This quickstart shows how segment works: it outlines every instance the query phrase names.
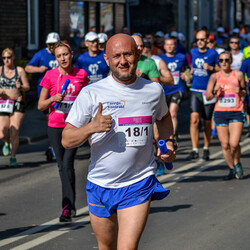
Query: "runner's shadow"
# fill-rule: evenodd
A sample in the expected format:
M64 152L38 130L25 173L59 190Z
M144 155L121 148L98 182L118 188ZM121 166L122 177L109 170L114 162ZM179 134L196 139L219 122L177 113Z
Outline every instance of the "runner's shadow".
M177 205L170 207L152 207L150 208L150 212L148 213L152 214L162 212L175 212L181 209L187 209L191 207L193 205L189 204L185 204L187 205Z

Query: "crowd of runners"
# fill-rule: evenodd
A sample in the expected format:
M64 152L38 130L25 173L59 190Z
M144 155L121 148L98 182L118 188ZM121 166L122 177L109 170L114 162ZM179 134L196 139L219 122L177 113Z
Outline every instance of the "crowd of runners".
M210 137L218 137L229 172L225 179L243 179L243 170L240 159L241 154L240 141L244 125L250 122L250 100L249 96L250 60L250 37L247 28L234 28L231 32L219 26L214 34L205 27L194 33L194 42L189 46L184 35L172 27L170 32L165 34L161 31L144 34L138 32L131 34L127 28L125 32L109 37L103 33L98 34L92 31L86 34L80 45L83 50L76 56L69 42L60 40L59 34L55 32L49 33L45 42L47 46L35 54L24 69L14 65L15 56L12 49L6 48L1 53L3 64L0 68L0 139L4 141L2 152L4 156L10 155L10 167L17 166L16 155L19 143L19 131L24 117L25 105L23 98L24 92L30 89L26 73L39 74L38 86L38 109L44 112L48 125L49 148L45 149L48 161L56 159L62 186L62 212L59 218L60 222L69 222L76 215L74 158L78 147L88 140L91 148L91 155L87 186L87 195L92 225L96 235L100 249L113 248L120 246L136 248L146 222L150 201L154 199L163 199L169 192L162 187L155 177L165 173L164 162L174 160L178 142L178 111L184 98L189 100L191 112L190 117L190 139L192 147L185 160L192 161L199 159L199 134L202 123L203 131L203 140L202 159L207 162L210 158ZM169 152L162 155L157 146L158 139L165 139ZM137 189L146 191L135 196ZM120 167L115 166L118 160ZM66 80L70 80L66 88Z

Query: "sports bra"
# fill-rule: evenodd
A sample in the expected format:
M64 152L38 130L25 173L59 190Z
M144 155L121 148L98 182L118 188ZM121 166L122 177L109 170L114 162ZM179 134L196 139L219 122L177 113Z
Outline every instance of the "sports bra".
M6 77L4 74L4 66L2 66L2 71L0 77L0 88L5 89L15 89L16 87L16 82L19 78L18 71L17 73L17 69L15 66L15 75L11 78Z

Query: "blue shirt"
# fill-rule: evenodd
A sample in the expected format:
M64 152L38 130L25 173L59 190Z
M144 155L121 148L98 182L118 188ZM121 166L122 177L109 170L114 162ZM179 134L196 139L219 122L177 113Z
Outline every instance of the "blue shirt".
M80 55L77 60L75 65L77 68L81 68L85 70L87 73L89 80L90 78L90 83L92 83L100 80L104 78L108 75L109 71L109 68L104 58L104 53L106 52L100 51L100 52L97 56L93 57L90 56L88 51Z
M47 48L45 48L35 53L35 54L32 59L31 59L27 65L35 66L37 67L44 66L48 68L47 70L50 70L55 68L59 65L58 64L57 60L56 60L54 55L48 52ZM40 83L42 79L46 72L42 73L39 73L38 85L40 85Z
M199 48L195 48L191 50L191 58L193 70L193 79L192 86L189 91L196 92L205 92L206 90L210 75L214 72L212 71L211 71L203 69L203 65L204 63L208 63L208 65L215 67L216 64L219 65L218 59L219 57L218 53L213 49L207 49L207 51L203 53L199 52Z
M248 80L250 77L250 57L246 59L242 62L242 64L240 70L244 75L244 77L246 73ZM248 84L249 88L250 86L250 81Z
M185 88L184 85L185 87L184 81L180 78L180 74L183 70L183 66L189 65L184 54L180 53L177 53L179 54L175 54L173 57L169 57L165 54L164 54L160 56L166 63L173 77L174 81L174 85L172 86L163 85L164 91L166 96L167 95L172 94L179 91L184 92Z

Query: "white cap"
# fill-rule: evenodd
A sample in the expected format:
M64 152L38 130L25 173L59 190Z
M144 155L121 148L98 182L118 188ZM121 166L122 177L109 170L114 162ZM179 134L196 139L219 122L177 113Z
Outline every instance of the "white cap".
M224 33L225 31L223 27L218 27L217 30L217 32L221 32Z
M232 31L232 33L240 33L240 29L238 28L234 28Z
M164 39L170 38L169 37L169 33L167 33L164 35Z
M104 43L108 40L108 36L104 33L99 33L98 36L99 43Z
M164 33L161 31L159 31L155 33L155 37L158 37L156 36L160 37L164 37Z
M88 32L85 36L85 41L93 41L97 39L98 39L98 37L97 33L93 32Z
M178 33L176 31L172 31L170 34L170 37L178 37Z
M183 33L178 33L178 39L181 41L185 41L186 39Z
M59 34L55 32L52 32L47 35L46 44L51 43L55 43L59 41L60 39L60 38Z

